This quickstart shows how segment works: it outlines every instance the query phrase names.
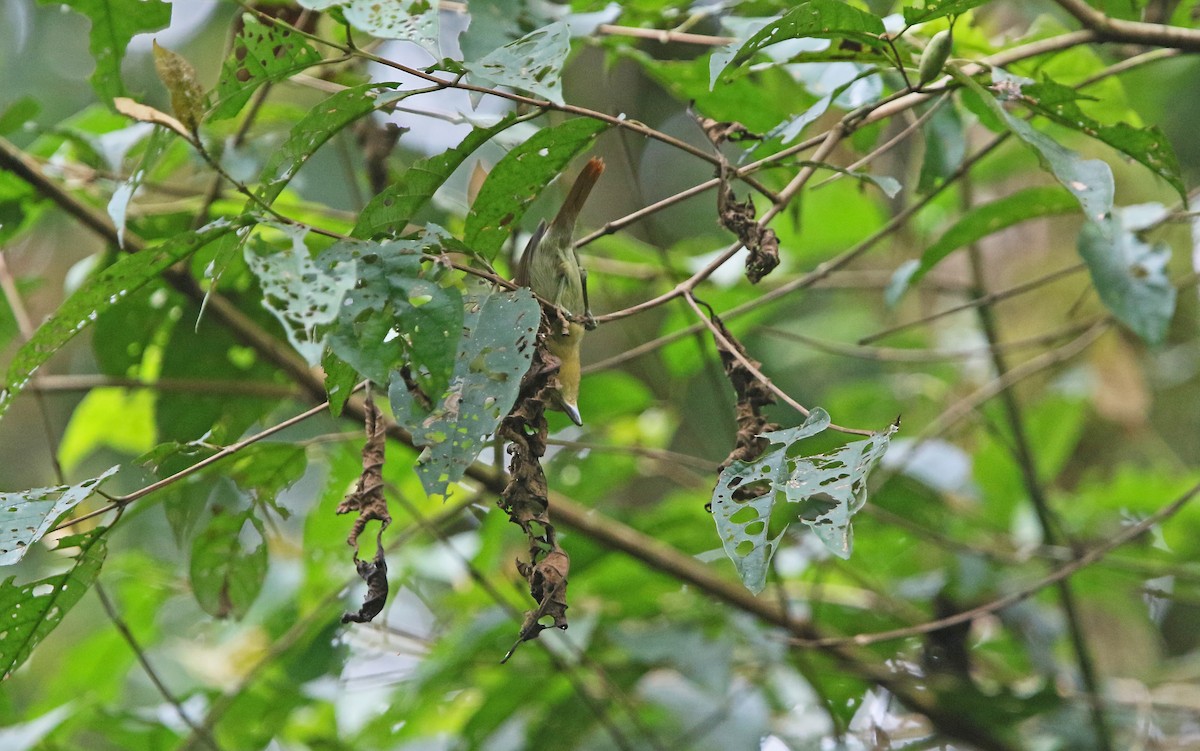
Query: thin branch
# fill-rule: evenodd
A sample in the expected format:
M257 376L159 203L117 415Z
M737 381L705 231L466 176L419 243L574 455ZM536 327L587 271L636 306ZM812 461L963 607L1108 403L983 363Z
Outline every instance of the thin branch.
M100 582L96 581L93 587L107 616L120 635L131 649L144 672L159 693L174 709L180 720L199 736L206 746L213 751L220 751L220 747L210 732L200 726L190 717L179 699L170 691L156 671L124 620L117 611Z
M1102 41L1129 43L1157 47L1165 47L1194 52L1200 51L1200 31L1181 27L1152 23L1114 19L1091 7L1081 0L1055 0L1056 4L1074 17L1089 31L1093 33Z
M42 375L28 388L46 393L87 391L98 388L144 389L163 392L174 392L278 398L299 397L302 393L294 386L262 382L225 380L221 381L199 379L167 378L152 380L101 375L77 374L61 375Z

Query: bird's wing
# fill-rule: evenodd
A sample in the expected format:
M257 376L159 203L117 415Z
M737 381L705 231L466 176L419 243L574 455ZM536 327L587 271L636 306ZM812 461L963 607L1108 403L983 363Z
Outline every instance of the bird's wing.
M519 286L527 287L531 286L530 266L534 255L547 229L547 222L543 219L532 234L517 265L516 275L513 281Z

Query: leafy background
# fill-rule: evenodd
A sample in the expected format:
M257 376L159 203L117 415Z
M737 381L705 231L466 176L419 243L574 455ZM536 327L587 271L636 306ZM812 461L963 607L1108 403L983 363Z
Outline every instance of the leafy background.
M577 749L1073 748L1191 748L1196 742L1197 583L1198 371L1193 221L1185 201L1195 183L1196 2L868 2L596 3L274 3L9 0L0 6L0 282L5 391L0 396L0 506L15 522L0 530L0 747L8 749ZM555 413L545 463L560 540L571 557L569 630L546 632L501 664L531 603L512 559L528 555L520 533L495 506L500 448L472 439L446 447L460 395L490 433L504 381L528 361L498 351L532 329L530 296L480 285L463 268L507 278L528 231L556 208L584 153L602 154L609 166L583 218L593 308L602 324L586 338L580 430ZM362 468L359 374L384 374L410 362L431 406L391 400L396 419L423 430L387 443L391 601L372 625L343 626L338 618L361 598L337 508ZM718 473L737 438L734 395L703 306L711 306L779 391L757 432L776 431L766 454ZM718 220L714 175L753 165L733 189L778 235L781 265L756 287L745 280L734 237ZM927 95L906 94L928 41L956 14L953 55ZM184 124L176 133L114 111L116 96L172 113ZM721 509L751 472L768 472L749 516ZM736 123L765 138L712 143L697 118ZM836 493L803 489L882 448ZM173 57L160 81L151 36ZM420 76L429 65L456 89Z

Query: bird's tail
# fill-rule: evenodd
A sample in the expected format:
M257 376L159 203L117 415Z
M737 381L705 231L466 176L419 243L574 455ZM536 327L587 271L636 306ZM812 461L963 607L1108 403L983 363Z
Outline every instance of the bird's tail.
M580 175L576 179L564 203L552 222L552 231L559 233L573 233L574 226L583 206L596 182L605 169L604 160L598 157L593 157L588 161Z

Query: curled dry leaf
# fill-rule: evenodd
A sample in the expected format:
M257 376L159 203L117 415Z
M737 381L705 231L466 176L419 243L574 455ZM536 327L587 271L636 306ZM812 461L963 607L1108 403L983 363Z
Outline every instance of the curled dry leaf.
M178 133L186 139L191 140L192 136L187 127L177 119L152 107L140 103L127 97L116 97L113 101L114 108L120 113L138 121L151 123L164 126Z
M541 331L530 369L523 378L516 404L501 424L498 435L508 443L510 480L497 503L526 534L529 547L529 561L516 560L518 570L528 582L531 596L538 606L526 613L517 641L502 661L507 661L520 644L535 638L547 628L567 629L566 594L570 563L569 556L558 544L555 528L549 518L548 485L539 460L545 452L548 429L544 411L557 385L557 374L560 362L545 349L545 340L551 324L543 315Z
M159 45L155 39L153 43L153 53L156 72L170 94L172 107L176 117L186 126L189 132L193 132L198 128L206 107L204 90L199 81L194 67L182 56Z
M337 515L354 512L358 514L346 542L354 549L353 559L357 573L367 584L368 590L361 608L357 613L343 615L342 622L368 622L381 612L388 594L387 569L382 541L382 532L391 522L383 489L382 471L385 455L385 434L382 416L368 389L366 404L365 426L367 439L362 450L362 472L354 488L337 508ZM373 560L367 561L359 559L359 538L369 521L380 521L380 528L377 537L377 551Z

